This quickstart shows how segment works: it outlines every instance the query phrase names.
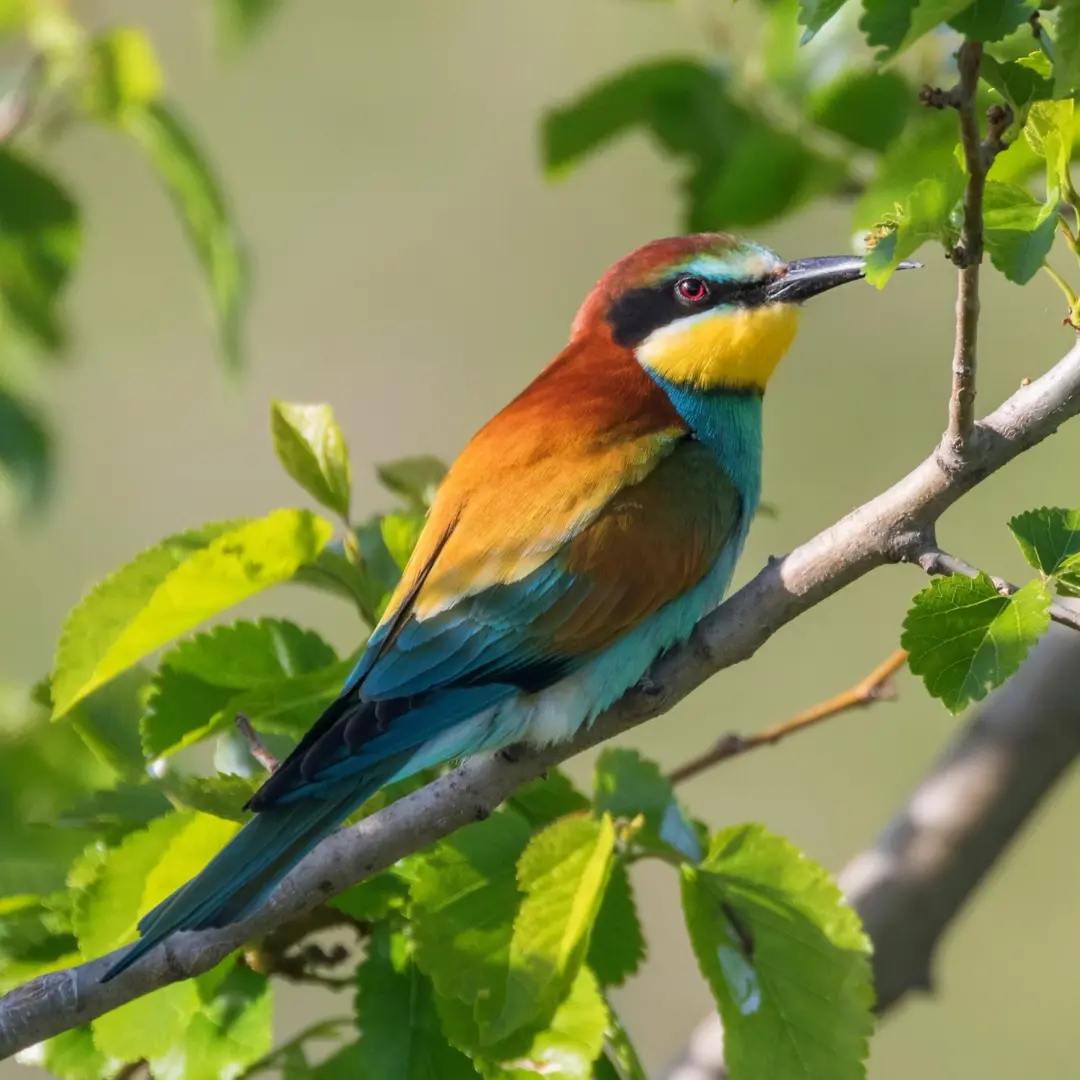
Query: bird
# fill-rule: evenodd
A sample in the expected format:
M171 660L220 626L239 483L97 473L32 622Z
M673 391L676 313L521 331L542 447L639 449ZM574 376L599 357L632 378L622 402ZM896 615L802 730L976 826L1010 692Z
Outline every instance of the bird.
M141 919L138 939L102 978L114 978L175 932L223 927L249 918L292 867L381 788L431 766L520 743L543 746L569 739L643 678L655 659L688 636L724 596L761 498L763 397L770 378L794 340L803 301L865 276L865 260L853 255L784 260L766 246L723 233L702 233L655 240L631 252L605 272L576 313L566 347L470 440L442 480L398 585L342 691L245 806L254 816L206 867Z

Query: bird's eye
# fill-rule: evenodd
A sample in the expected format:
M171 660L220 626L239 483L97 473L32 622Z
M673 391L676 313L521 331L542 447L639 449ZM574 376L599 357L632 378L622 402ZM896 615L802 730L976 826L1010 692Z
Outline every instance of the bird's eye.
M686 302L696 304L705 300L709 294L709 290L705 281L698 277L688 276L679 279L676 285L676 291L679 298Z

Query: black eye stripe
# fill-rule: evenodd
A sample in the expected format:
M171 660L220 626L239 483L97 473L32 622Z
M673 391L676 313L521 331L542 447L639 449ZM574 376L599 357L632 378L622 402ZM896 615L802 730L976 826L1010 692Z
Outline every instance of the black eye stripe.
M634 347L647 338L652 332L681 318L724 305L747 307L758 306L766 302L765 290L768 279L726 282L704 279L710 293L701 301L690 305L680 300L676 292L677 283L687 275L680 275L653 286L628 291L613 301L608 308L607 317L615 343L624 347Z

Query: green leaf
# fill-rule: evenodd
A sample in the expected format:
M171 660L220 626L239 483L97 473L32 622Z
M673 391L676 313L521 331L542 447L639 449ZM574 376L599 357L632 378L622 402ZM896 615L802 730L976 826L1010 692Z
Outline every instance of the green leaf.
M700 966L718 1004L724 1027L726 1064L733 1077L769 1077L775 1080L863 1080L868 1039L873 1029L873 988L869 960L870 946L857 918L825 871L803 855L794 846L755 824L724 830L715 837L708 857L700 868L682 867L683 907L692 944Z
M221 966L195 980L198 991L199 1007L182 1036L162 1055L153 1057L149 1062L151 1075L157 1080L219 1080L224 1077L238 1077L245 1068L265 1055L272 1045L273 996L269 980L244 965L232 962L223 976Z
M142 108L129 107L123 114L123 125L145 152L171 199L201 265L217 324L220 343L226 366L238 369L242 362L241 324L247 302L248 272L246 256L218 182L199 147L173 109L156 101Z
M63 1080L106 1080L115 1073L115 1067L94 1044L90 1025L83 1025L67 1031L42 1043L34 1055L38 1060L22 1060L24 1064L40 1064L48 1073Z
M1052 191L1046 204L1040 202L1024 188L996 182L987 182L984 197L984 234L986 248L995 267L1014 283L1023 285L1032 279L1042 266L1054 242L1057 219L1057 190Z
M281 5L281 0L214 0L214 8L218 33L223 44L229 48L236 48L248 44L253 37L264 28L270 17Z
M988 53L984 53L981 60L980 73L984 81L1001 95L1019 117L1032 101L1049 99L1053 93L1053 82L1040 68L1021 61L999 61ZM1031 56L1045 60L1043 53L1036 53Z
M177 777L168 774L156 783L158 787L167 792L173 803L183 808L197 811L232 822L242 822L249 819L250 813L244 811L243 807L256 791L265 777L243 777L232 774L221 774L211 777Z
M936 239L948 247L955 241L957 231L951 217L964 188L965 177L954 159L950 168L937 177L929 177L919 182L894 220L888 222L889 232L877 241L867 260L866 280L882 289L900 262L912 255L924 242Z
M610 1059L618 1065L617 1076L621 1075L626 1080L648 1080L646 1072L634 1045L616 1012L609 1007L609 1022L605 1037L605 1058Z
M281 510L252 522L209 525L200 531L178 535L145 552L94 588L72 611L63 628L53 674L54 717L61 717L89 693L177 636L269 586L289 579L298 567L313 560L331 536L331 524L306 511Z
M351 481L349 458L345 440L329 405L303 405L274 402L271 409L271 424L276 454L286 471L312 497L347 521L350 513Z
M408 885L402 877L391 871L385 871L348 889L327 901L328 906L339 910L357 920L368 922L375 922L386 919L392 912L402 909L408 901L409 894Z
M974 0L969 6L948 21L950 26L970 40L985 42L1001 41L1027 22L1034 9L1031 0Z
M904 77L894 71L884 72L851 68L812 92L808 100L809 115L818 125L839 135L856 145L871 150L884 151L902 132L914 107L915 98L912 88Z
M313 721L312 711L337 695L347 672L337 662L336 654L322 638L287 621L267 619L256 622L240 621L181 642L163 656L140 724L143 752L152 759L172 753L232 725L238 712L243 712L261 728L272 718L287 716L290 729L306 720ZM296 677L317 674L314 679Z
M556 767L550 767L544 777L533 781L514 792L508 801L509 807L523 816L534 829L545 826L566 815L585 812L592 808L589 799L579 792L564 771Z
M1080 587L1080 511L1045 507L1026 512L1013 518L1008 524L1029 564L1046 576L1056 578L1060 591L1073 596Z
M48 350L57 350L63 346L65 337L59 310L60 296L81 253L82 233L77 206L52 177L10 149L0 147L0 262L0 322L6 317Z
M357 1022L360 1033L351 1059L354 1077L405 1080L474 1080L477 1074L468 1058L449 1044L441 1029L434 1005L431 983L407 956L403 937L399 934L390 935L384 925L374 934L365 960L357 972Z
M523 1051L512 1059L496 1063L482 1060L476 1062L478 1073L489 1080L537 1080L538 1076L550 1080L592 1080L594 1063L600 1057L608 1021L608 1010L591 972L583 966L574 982L569 993L556 1011L549 1025L537 1034Z
M27 402L10 394L0 385L0 511L3 507L5 487L9 486L32 507L40 507L48 491L54 463L51 437L39 412ZM0 248L4 241L0 232Z
M615 862L593 929L589 944L587 963L602 987L620 986L637 971L646 955L646 944L636 909L632 888L626 866L621 862Z
M846 180L846 169L837 162L824 158L792 134L773 130L763 121L731 145L723 157L703 163L691 174L685 186L689 204L685 228L695 231L749 226L762 224L793 210L813 197L836 189Z
M879 62L895 54L900 48L911 28L914 11L919 0L863 0L863 13L858 23L869 45L882 47L877 56ZM964 6L958 5L957 10Z
M1059 0L1055 25L1054 56L1055 96L1063 97L1070 96L1072 92L1080 87L1080 0Z
M803 38L803 44L808 43L825 24L843 7L847 0L799 0L799 24L806 28L806 33Z
M380 602L387 592L367 567L353 562L344 552L344 545L339 541L328 545L311 564L299 569L293 580L345 600L356 606L361 617L370 627L374 627ZM399 574L398 568L394 566L394 573ZM387 553L387 560L393 565L392 561Z
M606 748L598 757L595 768L594 812L598 814L608 813L615 819L631 819L643 814L645 826L634 836L637 842L648 847L673 851L694 862L701 858L702 848L696 827L676 798L673 787L654 762L644 759L637 751L620 748Z
M1027 141L1033 151L1046 161L1048 188L1062 187L1067 190L1070 183L1069 168L1074 138L1074 102L1069 99L1061 101L1036 101L1029 110L1024 132Z
M1028 652L1049 625L1049 597L1041 581L1032 581L1010 597L1002 596L984 573L972 578L957 574L936 579L915 597L905 619L901 645L910 652L909 664L913 673L922 676L930 695L941 699L950 711L956 714L970 702L981 700L990 688L998 686L1017 670Z
M144 108L157 100L162 90L163 74L151 42L141 30L130 28L118 28L96 38L90 45L87 76L82 89L82 105L89 113L102 122L121 124L127 110Z
M418 512L426 511L433 500L436 490L446 475L447 467L438 459L431 456L419 456L376 465L376 474L380 483L390 491L403 499L410 508Z
M528 823L512 811L500 811L481 822L470 825L445 838L420 856L411 889L411 914L418 966L432 979L438 995L467 1003L470 1011L482 999L505 988L514 922L521 900L514 868L531 837Z
M418 513L389 514L382 519L381 526L383 540L396 565L403 570L407 564L424 526L425 520L424 516Z
M515 918L505 990L477 1004L476 1015L488 1027L486 1039L496 1043L523 1029L545 1025L580 972L613 864L615 833L611 819L580 816L561 819L533 837L518 861L518 884L525 895Z

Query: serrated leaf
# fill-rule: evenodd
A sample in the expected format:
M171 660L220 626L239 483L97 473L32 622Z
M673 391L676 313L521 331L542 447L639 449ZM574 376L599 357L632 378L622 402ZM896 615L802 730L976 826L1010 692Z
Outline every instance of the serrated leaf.
M1070 181L1068 170L1074 141L1074 103L1072 99L1051 101L1036 101L1030 107L1024 130L1025 137L1032 150L1046 162L1048 188L1066 187Z
M388 490L402 498L411 508L419 512L425 511L430 505L437 489L446 475L447 467L442 461L432 456L417 456L376 465L376 474L379 481Z
M632 887L626 867L622 862L615 862L591 935L586 962L602 987L620 986L638 970L646 954L646 944L635 904Z
M701 858L702 850L696 827L676 798L672 784L661 772L657 764L642 757L637 751L620 748L605 748L597 759L594 772L594 813L606 813L617 819L633 819L640 814L644 816L644 827L634 836L637 842L646 846L669 849L694 862Z
M1055 23L1054 56L1055 95L1061 97L1069 96L1072 92L1080 87L1080 0L1060 0L1056 8L1057 18Z
M269 979L246 966L233 962L223 978L216 969L194 980L198 991L199 1006L182 1036L164 1054L149 1059L150 1074L157 1080L215 1080L240 1076L245 1068L265 1055L272 1045L273 995Z
M453 833L420 856L411 889L411 914L418 966L432 979L439 996L460 1000L469 1007L504 984L508 969L514 919L522 899L514 869L531 836L526 820L507 810Z
M591 806L589 799L579 792L565 772L557 767L550 767L544 776L525 785L513 793L508 801L508 806L524 817L534 829L545 826L566 815L588 811Z
M617 1074L623 1080L649 1080L636 1049L618 1015L609 1005L609 1023L605 1035L605 1051L604 1058L616 1063L618 1067Z
M346 600L356 607L362 619L372 628L376 624L379 604L386 592L373 579L367 568L354 563L345 553L343 543L335 542L328 545L312 563L300 569L295 576L296 581Z
M864 0L859 25L869 45L882 47L877 56L878 61L886 59L897 52L911 28L913 13L919 0Z
M0 147L0 265L0 316L9 319L46 349L59 350L66 339L59 308L60 297L82 250L82 231L76 205L55 179L14 151Z
M599 819L583 816L563 818L533 837L517 862L518 884L524 895L514 920L505 989L476 1004L476 1016L486 1028L486 1041L497 1044L520 1030L545 1024L580 972L613 864L615 833L610 816Z
M873 988L869 959L870 947L858 919L824 869L802 855L793 845L754 824L725 830L716 835L708 857L700 867L682 867L683 906L693 948L718 1005L724 1026L726 1064L733 1077L769 1077L773 1080L864 1080L868 1040L873 1028Z
M984 236L986 248L993 264L1010 281L1022 286L1032 279L1042 266L1054 242L1057 219L1058 196L1055 188L1044 205L1025 189L1017 186L987 181L984 197Z
M425 520L424 515L417 513L387 514L382 520L381 525L382 537L387 549L397 566L403 570L407 564L424 526Z
M95 1046L90 1025L80 1025L46 1041L39 1048L41 1066L50 1074L63 1080L106 1080L115 1073L115 1065ZM28 1060L25 1064L37 1064Z
M163 84L163 74L151 42L141 30L130 28L118 28L94 39L89 48L86 78L82 87L81 102L84 108L97 119L109 123L120 123L127 109L147 107L159 97Z
M905 619L901 645L910 652L909 664L913 673L921 676L931 695L938 698L955 714L972 701L981 701L989 689L999 685L1018 669L1028 652L1048 626L1050 598L1040 580L1032 581L1010 597L1002 596L984 573L972 578L957 574L936 579L915 597Z
M950 247L955 239L957 230L951 219L957 203L963 193L965 177L954 159L939 176L925 178L917 184L894 222L890 223L890 231L875 244L867 259L866 280L882 289L900 262L906 259L927 241L935 239Z
M94 588L69 615L62 632L52 679L54 719L63 715L91 692L177 636L269 586L289 579L298 567L313 560L331 536L331 524L306 511L279 510L262 519L236 525L229 523L206 526L203 530L176 536L145 552Z
M591 971L583 967L546 1028L535 1035L530 1045L514 1058L497 1062L481 1060L476 1063L479 1074L487 1080L537 1080L538 1076L550 1080L592 1080L594 1064L600 1057L608 1021L608 1010Z
M812 91L808 99L808 114L818 125L843 137L857 146L883 152L902 132L914 108L915 98L912 88L904 77L895 71L884 72L852 68L843 72L836 78Z
M409 896L408 884L403 878L391 871L385 871L348 889L327 901L328 906L343 912L354 919L366 922L375 922L386 919L391 912L402 909L407 903Z
M1034 9L1030 0L975 0L957 15L948 20L950 26L971 41L996 42L1005 38L1027 22Z
M392 935L382 926L373 937L365 960L358 969L356 1011L359 1036L351 1056L352 1076L410 1080L475 1080L476 1072L468 1058L448 1042L441 1029L433 1002L431 982L408 957L402 935Z
M1080 510L1044 507L1023 513L1010 520L1009 527L1029 564L1043 574L1067 580L1075 577L1080 585Z
M169 1054L182 1042L199 1009L199 996L193 982L181 982L172 984L135 999L95 1019L92 1024L94 1042L104 1054L116 1061L154 1060Z
M4 511L5 490L9 488L31 508L40 508L47 494L53 471L53 453L52 440L43 418L34 406L0 387L0 512ZM0 246L4 240L0 234Z
M160 102L153 102L141 108L130 107L123 113L123 126L145 152L172 202L202 268L206 287L216 319L220 345L225 363L232 370L242 365L241 325L248 298L248 269L246 256L221 188L202 151L172 107Z
M287 714L291 722L298 710L302 713L295 726L314 719L313 710L336 696L348 672L337 661L335 652L320 636L284 620L266 619L255 622L240 621L182 641L163 656L140 725L143 751L149 759L173 753L235 723L236 713L243 712L260 727ZM305 677L322 672L314 680Z
M271 424L275 451L280 462L291 477L317 501L347 521L350 513L351 487L350 465L346 443L329 405L305 405L274 402L271 409Z
M1032 101L1049 99L1053 93L1053 82L1041 69L1020 61L999 61L988 53L984 53L981 60L980 73L984 81L1001 95L1019 117ZM1032 55L1045 59L1042 53Z
M193 810L232 822L245 822L251 815L242 809L266 777L243 777L231 774L220 774L212 777L182 777L166 776L157 784L178 807Z

